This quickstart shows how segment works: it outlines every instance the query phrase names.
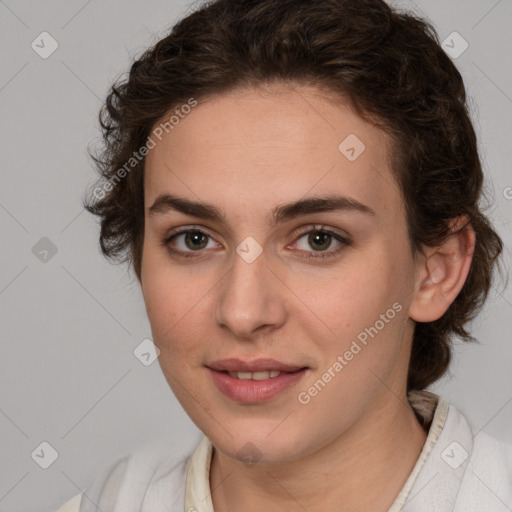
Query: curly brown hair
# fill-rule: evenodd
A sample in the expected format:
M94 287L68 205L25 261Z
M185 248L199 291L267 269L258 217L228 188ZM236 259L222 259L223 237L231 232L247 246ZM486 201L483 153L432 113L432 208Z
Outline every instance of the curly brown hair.
M451 359L451 336L456 335L465 341L475 341L465 326L479 312L490 291L494 268L503 249L503 242L482 212L483 176L474 129L469 114L464 83L460 73L440 45L436 31L429 22L410 13L395 10L381 0L216 0L202 5L175 25L170 32L134 62L127 77L113 84L99 116L104 141L98 155L91 154L101 178L84 200L84 208L101 219L100 247L104 255L113 261L130 263L139 281L144 233L144 199L143 195L144 147L155 124L179 105L237 88L275 82L318 85L345 98L364 119L385 130L393 144L392 169L404 199L412 252L422 253L422 248L441 246L450 233L449 220L466 215L477 237L470 272L461 291L443 316L435 322L415 324L407 387L408 391L423 389L446 373Z

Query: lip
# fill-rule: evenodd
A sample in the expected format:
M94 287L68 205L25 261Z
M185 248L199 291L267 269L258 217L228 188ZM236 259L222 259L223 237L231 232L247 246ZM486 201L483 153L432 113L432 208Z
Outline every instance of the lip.
M223 371L255 372L262 371L268 371L295 372L304 368L307 368L303 365L291 365L269 358L263 358L250 361L246 361L236 358L227 358L225 359L217 360L206 365L208 368L222 372Z
M274 377L262 380L244 380L232 377L227 373L209 368L208 370L217 389L233 401L246 404L256 404L270 400L294 385L305 376L309 369L303 368L294 372L286 372Z

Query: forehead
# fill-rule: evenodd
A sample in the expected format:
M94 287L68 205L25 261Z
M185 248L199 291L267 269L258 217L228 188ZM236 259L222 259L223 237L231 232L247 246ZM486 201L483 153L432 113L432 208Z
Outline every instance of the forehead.
M238 213L249 210L253 213L259 209L266 214L274 205L312 195L341 194L352 197L378 211L401 209L401 197L388 164L390 142L384 133L358 116L340 99L329 97L313 86L298 86L275 85L262 88L244 89L212 97L200 102L167 133L163 133L162 138L148 154L145 169L145 204L148 209L158 195L166 192L215 204Z

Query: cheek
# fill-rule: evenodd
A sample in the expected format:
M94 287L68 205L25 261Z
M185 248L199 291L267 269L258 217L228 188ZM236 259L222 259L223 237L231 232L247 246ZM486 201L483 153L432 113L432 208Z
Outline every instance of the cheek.
M210 296L212 285L206 277L201 278L182 267L172 266L166 258L165 251L154 250L148 249L145 253L142 268L142 288L146 309L152 332L154 342L161 352L160 360L168 367L179 360L187 359L187 356L197 350L205 336L205 320L212 317L208 312Z
M171 267L159 253L159 251L150 247L144 250L142 269L142 288L146 309L157 346L171 333L174 327L186 313L185 306L188 302L186 295L191 293L191 287L184 285L177 272L171 272Z
M305 299L304 303L335 333L342 332L347 329L360 327L376 321L381 313L385 313L401 297L399 282L399 268L390 262L385 260L385 256L381 250L377 256L354 258L354 262L340 267L337 271L319 280L304 277L300 281L301 285L296 294Z
M340 266L339 270L327 280L313 281L308 278L301 279L301 297L308 297L304 311L311 320L308 327L310 338L315 340L323 354L323 366L330 367L336 360L337 356L347 354L347 359L359 361L343 371L346 378L352 381L368 375L369 368L379 375L387 372L386 368L393 364L399 354L402 344L407 317L408 299L404 289L404 280L408 279L408 270L406 262L400 260L399 256L381 244L356 258L345 266Z

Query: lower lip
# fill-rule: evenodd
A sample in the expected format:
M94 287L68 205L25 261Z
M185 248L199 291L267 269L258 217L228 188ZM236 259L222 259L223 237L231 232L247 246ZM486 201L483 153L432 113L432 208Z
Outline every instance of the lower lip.
M303 369L292 373L282 373L276 377L270 378L263 380L246 380L234 378L226 373L208 368L217 387L222 393L232 400L244 403L259 403L268 401L295 384L304 377L307 369Z

